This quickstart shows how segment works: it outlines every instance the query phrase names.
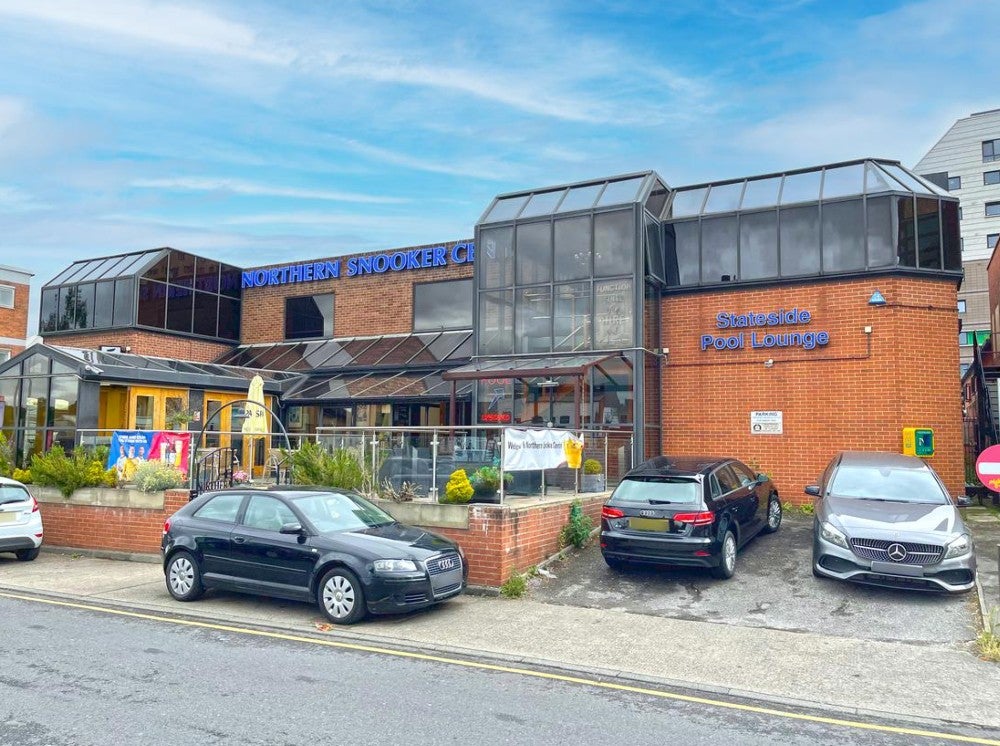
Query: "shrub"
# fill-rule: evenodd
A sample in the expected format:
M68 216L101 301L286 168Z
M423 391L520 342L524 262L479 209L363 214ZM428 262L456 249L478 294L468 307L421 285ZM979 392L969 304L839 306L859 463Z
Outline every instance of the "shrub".
M445 487L445 493L440 502L452 504L461 504L468 503L471 499L474 493L474 489L464 469L458 469L452 473Z
M526 593L528 585L528 575L519 573L515 571L511 575L500 587L500 594L506 598L520 598Z
M103 485L105 478L105 463L79 445L68 455L61 447L55 447L42 454L36 454L32 457L30 468L34 484L57 487L64 497L69 497L78 489Z
M572 545L578 548L583 548L589 541L593 525L591 518L584 513L580 501L574 501L570 508L568 523L562 527L559 538L560 546L567 546Z
M408 481L403 481L397 490L391 480L387 478L383 480L378 493L380 497L395 502L405 502L414 500L420 496L420 490L419 485Z
M583 468L584 474L591 475L601 474L603 472L603 468L600 462L595 459L586 459L583 464Z
M153 492L180 487L186 483L186 477L182 471L162 461L156 460L140 462L136 468L134 479L137 488L144 492Z
M12 474L13 479L24 484L32 484L32 475L30 469L26 469L14 468Z
M105 470L101 486L112 488L118 487L118 474L116 468L113 468Z
M1 431L0 434L0 476L6 477L10 477L15 469L14 457L15 458L13 445Z
M344 448L337 449L329 453L316 443L304 442L297 451L282 453L291 465L292 483L300 485L311 485L363 491L373 483L372 475L354 451Z
M500 471L497 467L491 466L483 466L474 471L470 479L474 491L481 493L493 493L500 489ZM509 473L504 473L504 481L507 485L512 481L513 475Z

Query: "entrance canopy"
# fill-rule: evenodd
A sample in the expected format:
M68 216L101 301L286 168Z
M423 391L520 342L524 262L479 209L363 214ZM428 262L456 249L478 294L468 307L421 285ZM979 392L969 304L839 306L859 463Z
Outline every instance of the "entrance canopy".
M515 378L538 377L582 376L591 368L603 362L616 358L621 358L620 353L606 354L580 355L565 357L532 357L518 358L512 357L479 359L470 364L447 371L443 375L444 380L477 380L485 378Z

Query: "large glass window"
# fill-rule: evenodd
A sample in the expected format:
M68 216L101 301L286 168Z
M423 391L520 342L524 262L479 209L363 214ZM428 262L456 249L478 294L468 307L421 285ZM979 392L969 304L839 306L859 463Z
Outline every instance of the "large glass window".
M828 272L851 271L865 268L866 261L864 219L861 200L850 200L841 202L824 203L822 207L822 239L823 271Z
M515 319L516 323L516 351L520 353L538 353L549 352L552 348L552 294L549 286L518 289L516 293Z
M962 270L960 229L959 225L960 215L960 209L957 203L948 201L941 201L943 247L944 253L944 269L949 270Z
M555 292L553 322L553 350L559 351L586 350L591 348L591 301L590 282L555 285Z
M554 220L554 242L555 282L588 278L591 273L591 216L581 216Z
M899 263L903 266L916 267L916 247L913 197L898 197L897 202L897 223L898 227L897 246Z
M58 288L44 288L41 294L39 321L40 332L45 333L45 332L56 331L58 324Z
M664 233L668 283L683 285L694 285L700 281L700 232L698 220L675 223L667 226Z
M1000 170L994 170L990 171L983 172L983 185L991 185L1000 184Z
M193 313L194 291L188 287L173 285L169 285L168 290L166 329L184 333L192 333Z
M599 213L594 216L594 275L600 277L632 274L634 270L635 239L633 211L629 209L607 213Z
M225 339L235 340L240 338L241 306L240 301L236 298L220 296L219 301L218 336Z
M479 268L479 287L484 288L510 287L513 283L513 227L508 227L481 230L477 250L476 263Z
M937 200L918 198L916 202L918 250L918 266L922 268L941 269L942 265L939 213Z
M101 329L112 326L114 302L114 283L110 281L96 283L93 317L93 324L94 328Z
M300 339L326 337L332 337L334 333L334 293L286 298L285 303L285 339Z
M780 266L782 276L793 276L819 273L821 265L820 256L820 225L818 204L784 209L780 210Z
M595 282L594 318L595 330L595 349L613 349L632 346L634 342L633 327L633 289L631 280L624 279Z
M115 279L113 325L116 326L127 326L133 324L134 306L134 280L131 278Z
M896 250L893 239L893 232L891 206L890 197L880 197L867 199L868 225L867 229L868 251L868 266L873 267L893 266L896 261Z
M467 329L472 327L473 295L473 283L471 279L458 280L418 284L414 285L413 330L419 332L452 329Z
M148 280L140 280L139 285L139 295L137 321L139 325L160 328L165 327L167 284Z
M707 283L729 282L737 280L737 217L723 217L721 218L707 218L702 221L702 282Z
M516 229L516 268L517 284L524 285L541 283L551 281L552 263L552 249L551 224L546 221L539 223L519 224Z
M479 300L480 305L479 314L479 353L484 355L495 354L504 354L513 352L513 292L509 290L490 292L481 292Z
M219 295L195 291L194 296L194 322L193 333L204 336L216 336L217 332L218 311Z
M778 235L776 210L766 212L743 214L740 220L740 241L739 278L743 280L776 277L778 273Z

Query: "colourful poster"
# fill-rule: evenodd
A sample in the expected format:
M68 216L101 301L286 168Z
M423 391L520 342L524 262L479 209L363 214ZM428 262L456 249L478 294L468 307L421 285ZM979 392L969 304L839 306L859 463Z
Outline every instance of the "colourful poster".
M116 469L119 482L124 483L133 481L136 469L139 463L148 459L151 451L152 441L154 433L150 431L123 431L115 430L112 435L107 467Z
M188 461L190 452L191 432L160 431L153 434L149 459L162 461L181 470L186 474L188 469Z

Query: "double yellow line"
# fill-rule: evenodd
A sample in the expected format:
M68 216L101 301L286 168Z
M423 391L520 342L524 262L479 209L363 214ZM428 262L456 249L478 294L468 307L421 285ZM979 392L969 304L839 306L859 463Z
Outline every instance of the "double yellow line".
M922 729L875 724L809 714L675 693L618 683L516 667L472 661L432 654L396 650L375 646L222 624L170 617L1 591L0 597L178 625L370 653L440 663L467 668L498 672L581 685L596 688L645 695L662 699L691 703L794 720L893 734L924 737L962 743L1000 746L1000 740L975 737Z

